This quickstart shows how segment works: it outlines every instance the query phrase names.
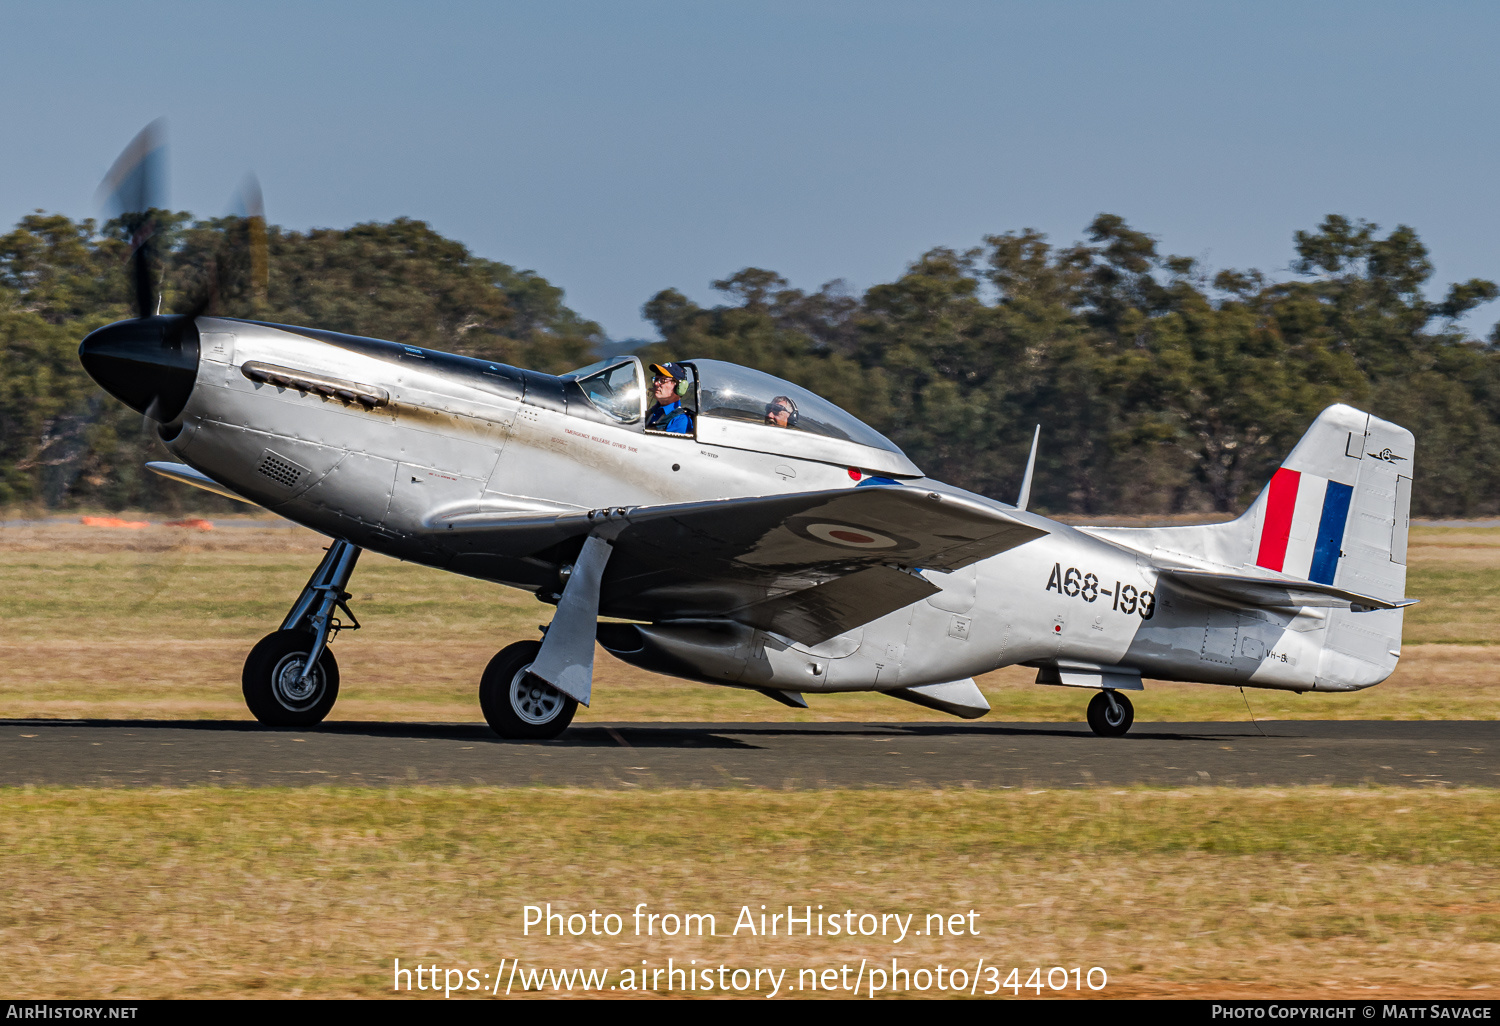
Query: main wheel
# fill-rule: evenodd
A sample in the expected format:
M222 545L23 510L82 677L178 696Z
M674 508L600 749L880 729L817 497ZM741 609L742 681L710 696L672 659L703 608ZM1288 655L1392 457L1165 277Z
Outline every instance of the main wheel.
M1087 719L1091 728L1098 736L1117 737L1125 735L1133 723L1133 708L1129 698L1117 691L1113 691L1108 694L1104 691L1099 691L1090 702L1087 711ZM1113 709L1109 700L1112 694L1114 701Z
M252 713L260 722L274 726L311 726L322 721L334 705L339 690L339 671L333 654L326 645L308 681L300 680L314 641L312 633L303 631L281 630L266 636L250 652L245 662L242 675L242 688L246 703Z
M570 723L576 712L578 702L528 672L540 649L540 641L524 641L507 646L494 656L484 671L480 686L480 705L487 722L500 737L515 739L550 739L559 735Z

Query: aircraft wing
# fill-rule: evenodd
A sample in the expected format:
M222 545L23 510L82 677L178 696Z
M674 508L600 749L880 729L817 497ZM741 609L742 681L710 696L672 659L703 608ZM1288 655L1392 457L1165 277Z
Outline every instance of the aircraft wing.
M177 482L195 487L253 506L257 505L206 475L184 464L165 462L147 462L146 468L161 476Z
M733 619L813 645L938 591L914 572L919 569L953 571L1046 534L1044 530L973 500L899 485L874 485L861 488L569 513L455 513L432 520L429 540L456 553L449 568L482 576L485 563L521 561L550 569L571 563L584 537L597 532L612 540L613 548L601 582L601 615L654 621L698 618Z
M1415 604L1416 599L1387 600L1352 592L1332 586L1281 575L1241 575L1199 570L1160 568L1159 577L1191 590L1205 593L1248 605L1266 608L1322 607L1348 608L1357 606L1367 610L1400 608Z

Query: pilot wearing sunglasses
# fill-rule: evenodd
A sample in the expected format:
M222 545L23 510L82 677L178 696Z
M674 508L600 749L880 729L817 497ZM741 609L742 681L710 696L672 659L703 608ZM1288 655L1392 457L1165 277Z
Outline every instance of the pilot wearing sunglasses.
M788 428L796 426L798 416L798 411L795 403L789 396L775 396L765 407L765 423L770 426Z

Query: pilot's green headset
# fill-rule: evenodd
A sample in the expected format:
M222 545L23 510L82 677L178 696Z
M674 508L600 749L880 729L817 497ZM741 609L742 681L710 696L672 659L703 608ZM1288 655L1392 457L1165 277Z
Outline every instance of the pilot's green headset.
M671 378L676 382L675 391L678 396L685 396L691 387L687 369L680 363L673 362L665 364L652 364L651 369L654 375Z

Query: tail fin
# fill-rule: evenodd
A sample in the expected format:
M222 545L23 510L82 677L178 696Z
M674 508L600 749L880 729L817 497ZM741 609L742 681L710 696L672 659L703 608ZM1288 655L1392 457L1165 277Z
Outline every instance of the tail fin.
M1245 564L1395 602L1404 596L1414 445L1413 435L1405 429L1342 404L1323 410L1247 512L1236 523L1253 544L1253 551L1245 553Z
M1090 533L1147 554L1160 565L1212 565L1249 571L1266 570L1393 602L1404 598L1414 444L1413 434L1401 427L1345 405L1334 405L1322 411L1251 506L1235 521L1219 524L1163 528L1085 528Z

